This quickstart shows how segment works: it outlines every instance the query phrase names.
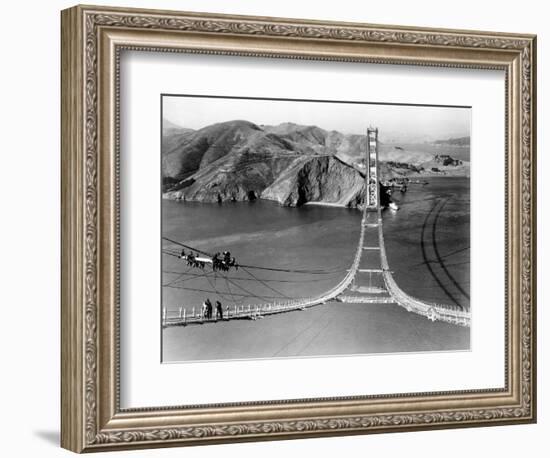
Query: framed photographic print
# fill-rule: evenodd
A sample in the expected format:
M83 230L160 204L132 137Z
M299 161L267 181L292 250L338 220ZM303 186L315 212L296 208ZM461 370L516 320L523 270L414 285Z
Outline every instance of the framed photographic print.
M535 36L526 35L145 10L79 6L62 11L62 446L77 452L532 422L536 420L535 231Z

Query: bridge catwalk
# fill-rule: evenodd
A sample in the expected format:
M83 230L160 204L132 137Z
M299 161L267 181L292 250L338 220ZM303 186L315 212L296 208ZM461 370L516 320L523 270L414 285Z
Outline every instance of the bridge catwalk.
M319 295L305 298L270 301L263 301L256 304L225 306L223 320L244 319L258 319L269 315L305 309L329 302L377 304L395 304L411 312L425 317L433 321L442 321L457 325L470 326L471 317L469 310L464 310L456 300L452 305L426 302L409 295L399 288L391 272L386 252L379 194L378 163L378 147L377 130L369 128L366 157L365 190L365 201L362 207L362 214L359 238L352 264L340 282L330 289ZM190 314L185 307L175 310L163 309L162 322L164 326L195 324L218 321L203 317L200 308L193 308ZM239 293L234 293L229 286L230 283L260 300L267 298L258 296L235 283L226 276L221 276L227 283L230 296L244 296ZM254 266L239 266L258 281L261 281L247 269ZM262 281L270 290L284 297L281 292ZM187 248L193 248L170 239L169 241ZM178 254L167 250L165 254L174 256ZM368 285L361 279L368 274ZM440 258L435 243L436 257ZM438 212L434 220L434 227L438 216ZM432 234L435 239L435 226ZM440 206L439 211L443 208L444 204Z

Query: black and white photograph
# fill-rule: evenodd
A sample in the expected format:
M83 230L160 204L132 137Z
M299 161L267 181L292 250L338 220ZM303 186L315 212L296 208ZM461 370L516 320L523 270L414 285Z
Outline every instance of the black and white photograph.
M183 362L262 358L314 357L406 352L463 351L470 350L470 107L391 104L348 101L297 100L166 94L161 96L162 292L162 362Z

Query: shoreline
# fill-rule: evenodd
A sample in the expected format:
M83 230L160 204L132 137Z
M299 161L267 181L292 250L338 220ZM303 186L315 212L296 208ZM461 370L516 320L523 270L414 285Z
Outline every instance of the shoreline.
M221 205L237 203L238 204L252 204L255 202L269 202L287 208L299 208L305 206L313 206L339 208L350 209L356 209L361 207L347 204L348 203L336 202L308 201L298 206L296 205L286 205L275 199L265 198L259 197L253 200L226 200L220 201L187 199L174 197L174 193L170 192L162 192L161 197L163 201L171 201L179 203L200 204L214 204ZM448 175L433 173L434 174L429 174L401 177L411 180L411 185L424 186L424 184L415 182L415 180L423 180L443 179L447 180L462 179L470 180L470 176L458 175ZM429 181L426 185L430 185Z
M348 207L347 205L339 203L324 202L314 201L316 202L312 201L311 202L307 202L302 205L305 206L322 206L327 207L346 208L356 208L354 207Z

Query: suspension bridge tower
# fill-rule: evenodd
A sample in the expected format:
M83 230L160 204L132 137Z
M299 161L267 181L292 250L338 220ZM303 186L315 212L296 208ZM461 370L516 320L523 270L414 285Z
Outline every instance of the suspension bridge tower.
M365 153L365 163L366 167L365 178L365 196L363 214L361 224L360 241L354 264L350 273L354 273L353 278L347 289L342 292L339 298L342 302L363 303L391 303L395 302L386 287L384 279L384 267L382 258L386 255L382 250L380 237L382 225L380 206L379 164L378 157L378 129L370 127L367 130L367 139Z
M366 174L365 181L367 186L366 199L367 210L372 211L378 211L380 202L379 199L378 162L378 129L370 127L367 130L367 139L365 163L366 169Z

